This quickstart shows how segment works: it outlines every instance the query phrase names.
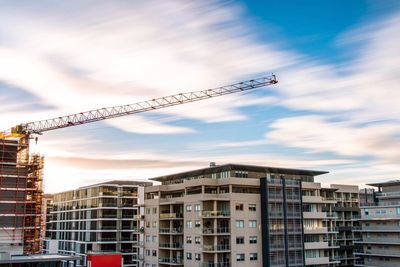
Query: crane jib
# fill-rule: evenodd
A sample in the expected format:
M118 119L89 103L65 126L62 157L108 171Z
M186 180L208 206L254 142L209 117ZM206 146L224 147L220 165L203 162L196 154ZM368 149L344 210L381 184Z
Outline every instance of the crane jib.
M254 79L216 88L177 94L127 105L102 108L55 118L27 123L13 127L12 131L22 134L27 134L34 133L39 134L46 131L74 126L107 119L144 112L163 108L202 100L234 93L241 92L270 85L276 84L277 80L275 75L268 76Z

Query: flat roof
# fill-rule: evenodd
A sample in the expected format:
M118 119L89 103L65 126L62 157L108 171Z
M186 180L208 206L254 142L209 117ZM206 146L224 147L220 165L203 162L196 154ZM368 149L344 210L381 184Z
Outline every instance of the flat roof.
M17 263L39 262L50 262L72 260L80 260L82 256L71 255L51 254L32 254L30 255L13 255L12 254L11 259L5 260L0 260L0 264Z
M90 185L79 187L79 189L83 189L85 188L97 186L102 185L122 185L128 185L147 186L152 186L153 184L152 182L144 181L140 181L122 180L113 180L105 182Z
M205 175L217 172L220 172L234 170L251 171L258 172L273 173L290 174L305 175L314 176L329 173L325 171L318 171L298 169L283 168L263 166L250 165L236 164L225 164L223 165L219 165L190 171L167 175L152 178L148 179L151 180L161 182L171 180L195 176Z
M369 186L379 187L386 186L393 186L400 185L400 180L393 180L389 181L380 183L374 183L366 184Z

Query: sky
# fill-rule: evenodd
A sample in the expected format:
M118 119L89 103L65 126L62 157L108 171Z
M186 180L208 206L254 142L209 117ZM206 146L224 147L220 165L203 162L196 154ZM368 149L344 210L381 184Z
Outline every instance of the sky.
M145 180L152 177L206 167L212 162L219 164L232 163L330 171L315 180L325 185L336 183L364 185L371 182L400 179L400 2L388 0L264 1L151 1L49 1L0 1L0 129L8 129L16 124L55 117L102 107L126 104L182 92L211 88L275 73L279 84L253 91L90 124L47 132L40 136L37 145L32 141L31 152L45 155L45 191L53 193L108 180Z

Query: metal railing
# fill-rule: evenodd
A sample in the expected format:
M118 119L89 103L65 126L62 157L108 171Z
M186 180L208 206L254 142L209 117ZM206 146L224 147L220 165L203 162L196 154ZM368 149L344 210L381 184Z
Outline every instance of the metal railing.
M179 249L183 248L183 244L181 243L160 243L159 246L161 248L170 248Z
M179 264L183 264L183 260L180 258L174 258L160 257L159 259L159 263L166 263Z
M204 228L203 230L203 234L221 234L228 233L229 235L230 229L231 228L224 227L220 228Z
M181 228L160 228L159 231L159 233L182 233L183 229Z
M203 211L202 213L202 217L228 217L230 216L230 212L228 211L218 210L214 210L212 211Z
M230 245L203 245L203 251L229 251L230 249Z
M160 215L160 219L170 219L179 218L183 218L183 215L180 213L161 213Z

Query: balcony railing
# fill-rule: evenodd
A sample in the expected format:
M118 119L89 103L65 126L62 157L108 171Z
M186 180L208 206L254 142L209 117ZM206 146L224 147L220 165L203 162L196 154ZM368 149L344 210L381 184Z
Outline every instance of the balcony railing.
M168 248L179 249L183 248L183 244L181 243L160 243L159 246L161 248Z
M201 267L229 267L231 266L229 262L202 262L201 265Z
M160 215L160 219L168 219L183 218L182 214L180 213L161 213Z
M183 260L180 258L172 258L160 257L159 259L159 263L163 263L178 264L183 264Z
M203 234L225 234L225 233L229 234L230 230L230 228L224 227L220 228L207 228L203 229Z
M203 251L228 251L230 250L230 246L228 245L204 245L203 247Z
M202 217L228 217L230 216L230 212L228 211L212 210L214 211L203 211L202 213Z
M159 231L159 233L182 233L182 228L160 228Z

